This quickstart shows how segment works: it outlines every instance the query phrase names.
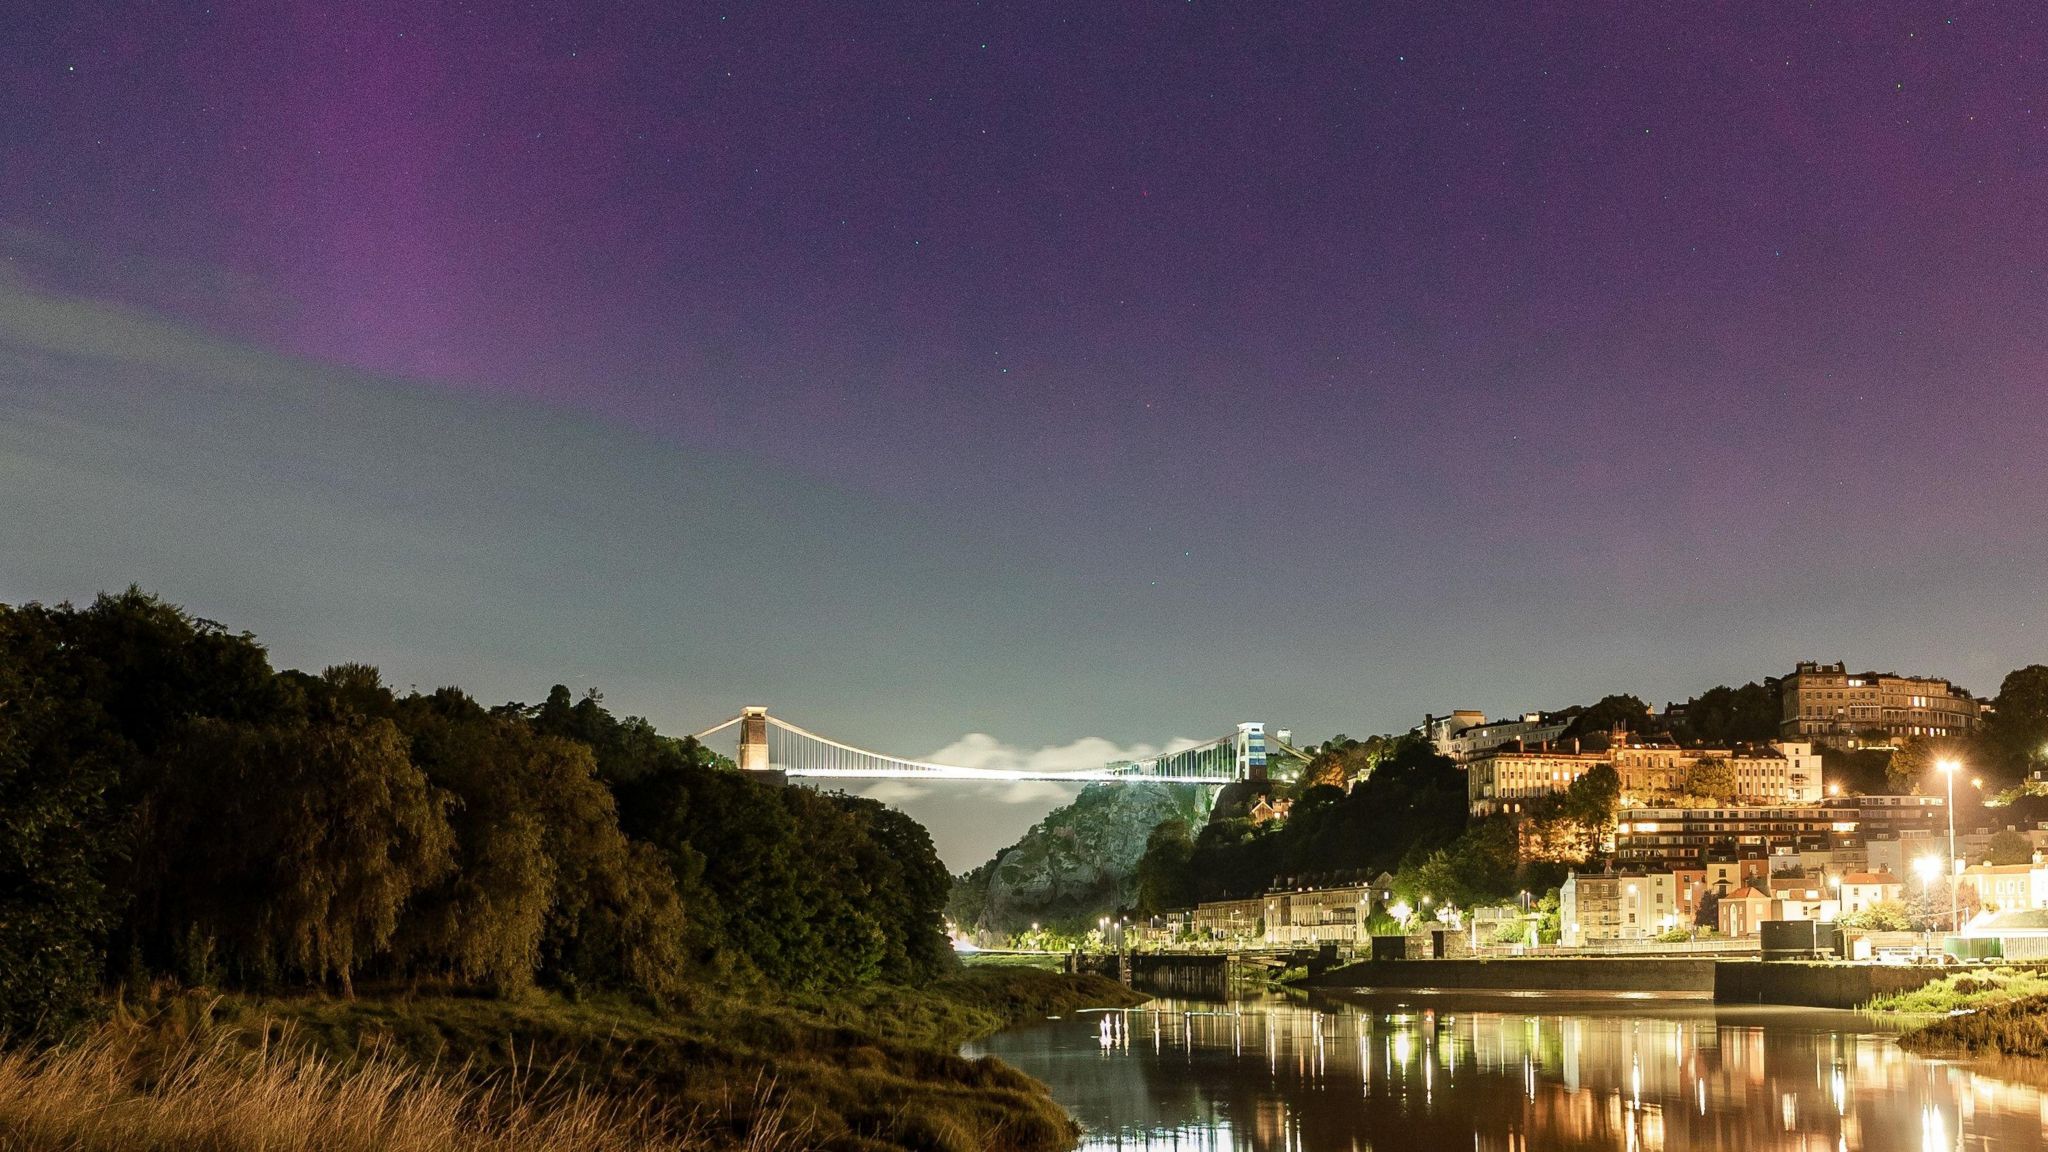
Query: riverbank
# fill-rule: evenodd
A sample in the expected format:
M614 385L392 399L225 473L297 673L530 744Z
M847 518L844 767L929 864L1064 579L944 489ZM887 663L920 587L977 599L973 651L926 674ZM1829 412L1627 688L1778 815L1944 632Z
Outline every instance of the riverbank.
M0 1129L19 1130L32 1107L45 1125L67 1122L47 1104L69 1092L79 1104L68 1130L45 1129L40 1145L121 1151L194 1145L193 1132L144 1139L140 1130L101 1140L86 1130L115 1117L245 1116L245 1131L213 1133L202 1146L226 1150L270 1146L260 1119L296 1109L307 1126L330 1114L360 1138L329 1134L320 1147L401 1147L431 1152L477 1149L603 1148L888 1150L901 1148L1040 1152L1071 1147L1077 1131L1040 1083L997 1061L961 1057L959 1045L1023 1020L1143 1001L1112 981L1018 968L964 969L922 988L866 988L827 998L694 986L661 1011L620 998L569 999L539 994L508 1000L424 993L359 998L218 996L201 990L166 992L115 1007L107 1024L68 1055L37 1063L17 1058L0 1069ZM225 1105L289 1082L305 1086L294 1103L252 1113ZM440 1119L378 1130L378 1118L414 1114ZM455 1134L424 1144L398 1127Z
M1876 999L1866 1006L1869 1011L1903 1015L1940 1014L1940 1018L1904 1033L1899 1040L1903 1047L1926 1054L1995 1055L2035 1059L2048 1058L2048 974L2038 969L2001 967L1957 972L1910 992Z
M2035 1059L2048 1058L2048 996L2034 996L1997 1002L1945 1016L1899 1037L1901 1046L1923 1054L1994 1055Z

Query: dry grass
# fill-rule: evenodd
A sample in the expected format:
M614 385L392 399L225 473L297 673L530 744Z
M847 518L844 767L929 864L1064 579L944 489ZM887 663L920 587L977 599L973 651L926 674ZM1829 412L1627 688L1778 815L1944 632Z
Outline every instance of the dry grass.
M804 999L697 986L661 1009L613 997L562 998L538 992L504 1000L392 987L349 1002L314 995L255 997L162 985L118 996L100 1030L68 1046L37 1054L0 1051L0 1150L266 1152L389 1149L399 1152L582 1149L773 1152L1049 1152L1072 1147L1078 1129L1040 1084L997 1060L960 1057L959 1043L1019 1020L1142 999L1114 983L1018 968L959 973L921 989L875 988Z
M735 1142L719 1117L671 1114L644 1096L620 1099L561 1084L547 1075L448 1076L373 1054L342 1065L299 1044L266 1043L252 1051L229 1032L183 1038L163 1047L142 1031L109 1026L78 1043L37 1053L0 1051L0 1152L601 1152L693 1152L716 1148L784 1152L809 1146L803 1127L790 1125L772 1100L774 1084L762 1080L728 1106L753 1116L752 1132Z

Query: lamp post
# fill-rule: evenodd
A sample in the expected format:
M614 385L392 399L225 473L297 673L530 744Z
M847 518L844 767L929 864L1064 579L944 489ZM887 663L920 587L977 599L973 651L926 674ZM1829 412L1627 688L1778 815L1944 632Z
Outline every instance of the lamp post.
M1957 884L1958 874L1955 845L1954 781L1961 764L1955 758L1945 758L1937 762L1937 767L1946 778L1948 829L1948 863L1951 910L1952 932L1960 932Z

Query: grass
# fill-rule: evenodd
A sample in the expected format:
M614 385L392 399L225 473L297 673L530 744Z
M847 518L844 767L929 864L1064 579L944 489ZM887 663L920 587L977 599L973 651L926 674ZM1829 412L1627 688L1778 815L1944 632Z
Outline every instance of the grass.
M510 1076L467 1082L398 1061L369 1057L346 1066L293 1042L246 1049L227 1034L156 1044L146 1032L111 1026L82 1043L38 1053L0 1053L0 1150L83 1152L282 1152L318 1149L324 1152L608 1152L710 1149L696 1118L674 1116L645 1097L622 1101L585 1089L555 1088L545 1083L529 1094ZM807 1132L779 1123L761 1125L752 1147L768 1152L805 1147Z
M2032 997L2048 997L2048 974L2039 970L2000 967L1991 969L1971 969L1935 980L1918 989L1876 998L1865 1005L1866 1010L1906 1014L1921 1013L1947 1013L1980 1008L1998 1003Z
M2033 996L1990 1003L1982 1008L1939 1019L1900 1037L1902 1047L1925 1053L1993 1054L2037 1058L2048 1057L2048 996Z
M1073 1122L1036 1081L995 1060L961 1058L959 1044L1021 1020L1144 999L1108 980L1009 967L966 969L921 989L871 988L835 996L770 996L701 986L661 1012L623 999L534 996L515 1000L402 992L350 1001L311 996L263 998L161 990L143 1003L120 1005L102 1034L46 1057L9 1057L13 1101L66 1100L77 1106L43 1107L34 1129L0 1110L0 1152L18 1148L264 1150L388 1147L425 1150L593 1148L783 1149L1034 1152L1071 1146ZM234 1101L289 1096L303 1121L273 1130L265 1118L291 1111L280 1102L251 1112ZM300 1140L293 1133L319 1131L324 1109L368 1135ZM405 1128L435 1135L436 1143L392 1143L385 1118L415 1114ZM93 1144L88 1128L134 1116L134 1138ZM173 1124L211 1113L224 1117L218 1136L197 1137ZM47 1126L74 1115L78 1130L66 1135ZM13 1143L15 1130L45 1132L39 1142Z
M963 966L969 969L1012 967L1032 968L1055 972L1064 971L1065 955L1057 953L984 953L965 953L961 958Z

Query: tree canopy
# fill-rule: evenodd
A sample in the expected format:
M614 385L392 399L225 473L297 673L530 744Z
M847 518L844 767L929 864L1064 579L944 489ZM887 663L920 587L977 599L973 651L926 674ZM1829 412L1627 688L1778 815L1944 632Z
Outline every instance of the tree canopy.
M1778 738L1781 715L1779 695L1756 681L1738 687L1716 686L1689 701L1685 711L1684 722L1673 735L1685 743L1700 746L1726 748L1737 744L1769 742Z
M1982 743L1995 774L2007 779L2017 779L2037 767L2048 766L2048 665L2034 664L2008 673L1993 701L1993 711L1985 720Z
M396 695L368 665L338 665L319 675L273 670L259 643L133 590L86 606L0 606L0 1030L17 1036L64 1026L104 981L162 975L246 987L332 986L348 994L360 979L435 980L507 993L532 985L623 989L660 999L695 978L739 978L807 988L930 978L951 963L940 915L950 882L921 826L875 802L750 780L691 741L663 737L644 720L612 716L594 691L579 698L557 685L540 704L485 708L457 689Z

